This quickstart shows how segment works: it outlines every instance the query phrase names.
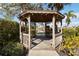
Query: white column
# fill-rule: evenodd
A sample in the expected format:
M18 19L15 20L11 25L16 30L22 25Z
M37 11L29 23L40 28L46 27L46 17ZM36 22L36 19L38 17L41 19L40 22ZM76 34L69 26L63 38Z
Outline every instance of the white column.
M22 43L22 38L21 27L21 21L20 19L19 28L19 33L20 43Z
M52 41L52 46L55 50L55 16L53 16L52 21L53 25L52 30L53 28L52 33L52 35L53 39L52 37L53 43Z
M31 43L31 25L30 21L31 23L30 17L30 16L26 19L28 20L29 28L29 47L28 47L30 51L30 49L31 45L30 47Z

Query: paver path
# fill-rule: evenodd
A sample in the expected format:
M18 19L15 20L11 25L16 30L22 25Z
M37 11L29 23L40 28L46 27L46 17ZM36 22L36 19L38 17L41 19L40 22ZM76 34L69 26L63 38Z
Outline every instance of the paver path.
M28 56L59 56L57 52L51 47L51 42L50 41L52 40L45 40L43 41L34 47L30 50Z

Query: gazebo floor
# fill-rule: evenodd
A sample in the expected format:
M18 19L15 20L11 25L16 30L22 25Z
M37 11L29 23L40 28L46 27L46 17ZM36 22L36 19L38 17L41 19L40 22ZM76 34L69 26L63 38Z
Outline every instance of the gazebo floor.
M30 50L28 56L59 56L57 52L53 49L51 44L51 40L46 40L40 41L40 39L35 39L37 40L33 42L38 42L39 41L41 42Z

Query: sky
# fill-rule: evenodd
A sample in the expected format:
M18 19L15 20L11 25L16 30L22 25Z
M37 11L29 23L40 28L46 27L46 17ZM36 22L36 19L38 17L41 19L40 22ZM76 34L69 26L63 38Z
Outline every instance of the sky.
M73 10L74 12L77 16L77 18L72 18L71 20L71 24L70 22L69 26L79 26L79 3L73 3L69 5L66 5L60 12L63 14L69 12L67 11ZM66 26L66 23L64 18L62 21L63 22L63 26ZM45 4L42 6L45 8L47 8L47 5ZM18 20L16 17L13 19L16 19L14 20L18 22ZM1 14L0 16L1 18Z
M69 27L74 26L79 26L79 3L72 3L72 4L64 6L64 8L60 11L62 14L66 13L71 10L73 10L75 15L77 15L77 18L71 18L71 24L70 22ZM62 20L63 24L62 25L63 27L67 25L65 21L66 18L65 18ZM42 7L47 8L47 5L46 4Z
M74 3L69 5L68 5L64 7L64 9L60 11L60 12L64 14L65 13L66 13L71 10L73 10L75 15L77 15L77 18L72 18L71 20L71 24L70 22L69 26L79 26L79 3ZM63 19L63 26L67 25L66 24L65 19Z

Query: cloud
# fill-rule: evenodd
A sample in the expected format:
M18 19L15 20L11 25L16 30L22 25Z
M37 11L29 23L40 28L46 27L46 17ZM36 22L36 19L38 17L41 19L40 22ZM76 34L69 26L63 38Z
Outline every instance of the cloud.
M78 18L71 18L71 24L70 22L69 26L79 26L79 12L73 13L78 16L76 17ZM66 15L65 18L61 21L63 22L63 26L66 26Z
M79 18L79 12L73 13L78 16L76 17Z

